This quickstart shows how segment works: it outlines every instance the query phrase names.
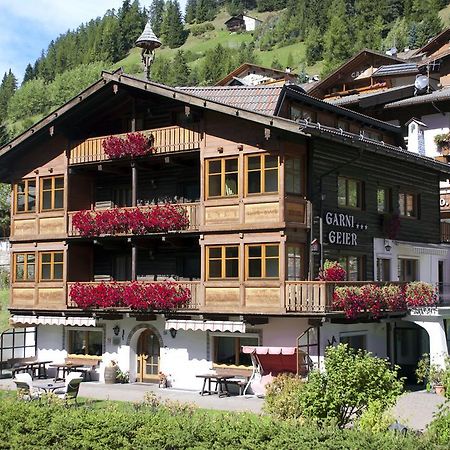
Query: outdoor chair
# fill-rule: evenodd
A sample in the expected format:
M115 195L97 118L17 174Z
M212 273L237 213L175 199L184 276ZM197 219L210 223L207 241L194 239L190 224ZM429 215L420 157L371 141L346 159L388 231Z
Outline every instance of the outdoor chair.
M74 403L77 403L77 398L79 390L80 384L83 380L79 373L73 372L67 375L64 389L58 390L53 391L59 398L63 399L67 403L70 401L74 401Z
M33 387L31 374L27 373L18 373L13 380L17 387L18 397L22 400L28 401L33 400L37 400L40 398L41 392L39 389Z

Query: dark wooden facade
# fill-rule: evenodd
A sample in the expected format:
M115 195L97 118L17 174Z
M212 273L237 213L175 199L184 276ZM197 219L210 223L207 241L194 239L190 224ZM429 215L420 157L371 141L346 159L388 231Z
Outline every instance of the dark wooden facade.
M69 118L26 138L21 137L3 158L5 171L1 177L15 185L23 179L34 180L37 187L36 212L19 212L14 209L14 191L11 232L13 266L17 252L36 256L36 277L29 280L12 279L11 310L64 311L73 306L70 300L70 282L130 281L159 282L170 279L190 288L193 295L190 313L233 314L313 314L331 312L331 289L326 283L313 281L317 277L319 260L310 259L310 243L318 234L314 218L323 217L326 211L341 213L337 205L337 176L356 178L364 183L362 210L350 212L369 229L358 231L359 245L334 247L324 242L324 256L333 259L345 254L360 254L366 258L365 279L373 279L373 237L383 237L383 226L376 208L376 189L379 184L390 188L392 197L392 214L396 213L395 198L400 188L416 192L420 199L418 219L402 219L398 239L421 242L439 242L439 164L403 161L395 149L380 143L359 142L357 137L305 133L292 121L255 115L245 111L206 103L187 96L156 85L148 87L144 82L131 80L132 87L117 83L99 91L97 96L71 108ZM182 232L141 236L125 235L82 238L72 229L71 218L77 210L140 206L149 207L162 200L186 205L191 225ZM102 136L140 130L157 136L154 154L134 160L109 160L101 149ZM209 162L231 159L236 163L236 195L208 196ZM239 262L236 277L221 279L208 277L208 251L213 246L236 247ZM249 248L266 245L278 248L278 276L249 277ZM249 188L250 160L259 156L262 165L274 157L277 162L272 168L276 173L275 187L254 194ZM64 208L42 212L42 180L56 175L64 178ZM41 279L41 254L62 251L64 262L62 279L49 281ZM295 176L298 187L296 193L288 191L289 165L294 159L301 169ZM289 254L294 247L299 262L295 277L290 277ZM388 128L380 126L380 133L395 142ZM335 108L327 113L334 123L337 119ZM372 121L367 126L372 129L378 125Z

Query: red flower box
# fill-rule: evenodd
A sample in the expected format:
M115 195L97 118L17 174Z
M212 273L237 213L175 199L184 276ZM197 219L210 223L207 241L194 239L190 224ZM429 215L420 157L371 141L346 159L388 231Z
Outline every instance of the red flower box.
M150 208L110 209L102 211L80 211L74 214L72 221L73 227L79 232L81 236L90 237L104 235L111 235L125 233L140 235L159 232L177 231L187 229L189 224L186 208L180 205L164 204L166 205L158 205Z
M190 289L182 287L173 282L155 283L149 283L132 282L123 284L113 283L101 283L97 284L75 283L70 290L70 298L77 306L83 309L94 308L128 307L135 310L166 310L179 308L188 303L191 299L191 293Z
M150 141L146 136L141 133L128 133L125 139L117 136L110 136L103 141L102 146L107 156L111 159L129 157L137 157L152 153L155 149L151 146Z

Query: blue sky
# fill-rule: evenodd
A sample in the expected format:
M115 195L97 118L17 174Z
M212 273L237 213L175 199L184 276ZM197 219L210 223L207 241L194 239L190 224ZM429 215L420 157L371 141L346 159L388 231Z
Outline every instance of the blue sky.
M70 29L76 28L82 23L102 15L109 9L118 9L124 0L0 0L0 77L11 68L21 83L25 67L29 62L33 63L40 55L42 49L46 49L51 40ZM151 0L140 0L140 4L147 7L151 4ZM180 3L183 8L187 0L181 0Z

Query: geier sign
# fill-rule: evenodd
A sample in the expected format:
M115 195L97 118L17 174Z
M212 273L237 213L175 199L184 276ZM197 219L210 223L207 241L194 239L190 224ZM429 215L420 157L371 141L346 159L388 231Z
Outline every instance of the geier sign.
M346 228L361 230L367 230L367 226L356 221L353 215L331 212L325 212L325 223L329 226L333 227ZM358 238L357 233L352 231L330 230L327 235L328 237L328 243L336 245L341 245L358 246Z

